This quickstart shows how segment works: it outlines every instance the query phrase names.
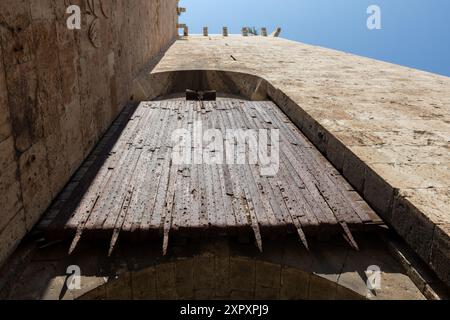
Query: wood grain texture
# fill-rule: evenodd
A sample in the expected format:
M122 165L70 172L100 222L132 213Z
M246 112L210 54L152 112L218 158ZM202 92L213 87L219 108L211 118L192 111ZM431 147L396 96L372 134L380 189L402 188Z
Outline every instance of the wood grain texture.
M302 244L308 249L308 236L324 234L342 234L356 250L357 246L352 235L352 231L365 231L365 226L373 224L375 215L359 196L342 177L312 145L305 137L272 102L253 102L234 99L220 99L214 102L195 102L175 99L166 101L145 102L138 107L84 195L68 220L56 218L49 228L48 233L64 230L75 236L71 249L72 252L85 232L90 235L110 237L110 255L121 236L130 236L134 239L163 239L163 254L169 250L171 236L193 237L252 234L259 249L263 251L263 239L291 233L297 233ZM276 175L268 176L261 174L261 163L254 164L246 159L245 164L231 164L226 161L231 153L226 144L227 130L279 130L279 168ZM178 129L183 129L192 134L191 161L181 164L174 161L173 156L176 141L172 140L173 132ZM220 130L223 138L223 150L212 148L204 137L201 149L195 148L200 144L194 136L204 134L207 129ZM216 156L222 151L224 161L212 164L195 161L196 156L207 154ZM273 146L276 141L270 141L268 146ZM202 125L200 132L198 125L200 120Z

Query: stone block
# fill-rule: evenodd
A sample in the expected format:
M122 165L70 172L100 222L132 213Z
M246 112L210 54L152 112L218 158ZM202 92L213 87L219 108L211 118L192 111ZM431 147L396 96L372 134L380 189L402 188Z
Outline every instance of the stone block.
M91 294L92 300L102 300L106 298L106 285L107 281L104 277L94 276L82 276L81 281L81 289L71 290L67 290L66 295L65 293L64 299L69 300L75 300L80 299L87 294ZM80 266L83 274L87 272L84 266ZM63 286L67 280L67 276L63 276L64 282ZM94 292L97 292L97 298L94 297ZM104 292L104 295L99 294Z
M310 281L309 294L309 300L335 300L337 293L337 287L338 287L337 283L321 277L315 275L311 275Z
M106 286L101 286L87 293L79 298L79 300L87 300L91 301L96 300L106 300Z
M336 168L338 170L341 172L343 171L344 163L344 156L346 151L346 147L345 146L338 138L331 134L328 140L328 144L326 150L326 154L327 158Z
M0 212L0 232L2 231L12 218L22 207L20 183L17 178L17 164L15 156L14 139L10 137L0 143L0 202L2 205L2 209Z
M345 267L345 271L340 275L338 283L338 288L337 299L347 299L347 297L355 296L359 296L362 298L366 297L370 293L366 283L367 277L365 276L365 272L370 265L375 265L375 263L368 257L363 254L359 257L355 253L349 257L349 260L353 260L348 263Z
M392 186L381 177L373 170L371 168L367 168L366 171L364 189L364 198L371 206L383 219L389 223L392 219L392 207L394 195L394 190Z
M196 300L210 300L215 298L215 290L213 289L198 289L197 291L196 289L194 295Z
M409 200L400 196L397 196L394 201L394 206L391 223L394 228L400 235L414 250L420 257L426 261L429 261L431 252L433 236L435 227L433 223L411 204Z
M194 295L194 259L185 259L176 261L175 265L176 269L176 286L178 298L186 300L193 299Z
M128 300L132 299L131 278L131 274L127 272L118 276L117 278L111 278L106 285L106 298L109 300Z
M233 300L252 300L255 298L254 295L254 291L246 291L234 290L231 292L230 299Z
M175 263L165 263L157 266L156 265L157 285L158 299L169 300L178 299L176 288Z
M59 298L62 292L65 281L57 278L65 272L65 271L58 262L46 261L29 261L23 268L20 273L20 274L16 280L17 284L11 290L10 295L13 299L36 300L40 300L45 298L54 300Z
M328 140L329 133L312 117L310 115L306 115L303 120L303 125L301 128L302 132L304 133L317 149L323 153L325 153L327 148ZM299 109L301 108L296 107Z
M433 238L433 243L432 248L431 259L430 264L436 272L440 279L450 286L450 228L450 224L445 224L436 226L435 234Z
M131 280L133 292L133 299L138 300L157 300L156 277L156 270L153 266L139 271L133 272L132 275Z
M2 141L0 141L0 174L5 172L7 168L11 167L12 164L16 162L16 154L14 146L14 140L12 136L10 136L10 137Z
M215 274L214 269L215 265L214 256L198 256L194 258L194 285L196 290L201 289L215 289L215 284L214 282L215 278Z
M255 290L255 299L258 300L278 300L280 295L280 289L278 288L272 288L262 287L257 284Z
M450 206L450 188L430 188L428 189L404 190L400 190L400 196L407 198L409 202L414 205L417 209L424 213L434 224L441 225L450 224L450 216L448 213L448 209Z
M281 91L277 91L273 93L272 92L274 100L280 107L293 123L293 124L302 131L308 118L310 120L312 119L306 114L304 110L295 103L290 97L285 94L280 92Z
M26 232L25 221L25 216L23 210L15 215L4 228L0 233L0 266L3 264L16 247L21 239L25 236Z
M311 255L313 260L312 267L308 270L317 276L327 279L333 282L337 282L347 262L347 258L349 254L350 249L348 244L343 239L335 238L333 242L328 242L322 243L322 245L314 250L314 254ZM308 269L301 268L301 270L307 271Z
M448 166L443 163L406 163L394 164L376 163L371 165L375 172L396 189L421 189L444 188L450 187L450 170L448 170ZM444 153L446 151L443 150L440 152Z
M337 290L336 299L339 300L348 300L346 301L355 300L364 300L366 299L362 296L351 290L341 286L338 286Z
M250 259L238 257L232 257L230 260L230 285L232 290L235 291L254 292L255 286L255 261Z
M20 184L17 178L17 166L14 161L10 166L5 168L4 170L0 172L0 203L2 204L2 208L0 212L0 233L10 221L14 215L22 209L21 192Z
M306 300L309 294L310 276L309 274L293 268L283 268L281 275L281 281L280 300Z
M27 229L30 230L38 220L43 212L46 210L52 200L49 185L47 163L47 151L43 142L35 144L28 150L21 155L19 159L19 168L26 219L27 225Z
M352 185L358 192L363 193L364 189L364 184L367 166L364 162L359 159L353 152L347 149L345 151L343 167L343 175Z
M256 262L256 285L260 287L267 288L279 289L281 284L281 266L279 265L269 263L265 262Z
M103 48L94 48L88 33L69 31L66 26L65 1L45 0L1 0L0 5L1 18L0 41L0 144L13 135L19 171L18 177L24 191L23 195L27 227L31 228L80 164L130 96L129 85L144 65L154 58L175 39L176 1L170 0L158 5L153 1L137 6L124 2L104 3L101 9L96 4L95 13L98 17L98 28L95 32ZM1 200L11 206L16 202L12 194L17 194L16 185L10 185L11 194L3 195ZM127 12L127 16L144 17L130 24L124 15L112 15L113 12ZM154 19L144 18L150 13L165 22L160 26L154 26ZM81 5L83 13L88 9L86 1L76 0L71 3ZM82 28L88 31L92 18L82 19ZM130 39L129 34L137 34L139 39ZM150 32L135 33L137 29ZM158 31L160 27L166 30L162 33ZM8 218L3 213L2 222ZM2 169L2 179L6 177Z
M0 12L2 12L2 24L8 27L2 29L0 33L1 37L4 56L4 62L7 69L13 65L22 64L32 59L33 30L31 21L29 1L5 0L0 2Z
M63 275L64 276L56 276L51 278L46 284L47 288L39 299L40 300L52 301L65 300L73 300L71 292L68 290L66 290L66 286L67 276Z
M51 0L29 0L30 6L31 18L35 20L41 19L42 20L53 20L55 19L53 1Z
M70 177L68 165L67 161L68 156L66 152L66 145L61 139L61 134L53 134L46 137L45 140L46 150L47 148L48 170L49 175L48 179L49 183L48 188L51 193L52 198L56 197L56 196L62 189L66 185L68 177Z
M41 112L37 106L37 99L36 94L38 85L38 81L35 72L35 64L31 61L18 65L13 65L6 70L6 78L8 90L8 95L9 105L14 107L9 108L13 132L15 139L15 145L18 152L23 152L29 149L33 143L43 138L42 116Z
M6 139L11 135L11 128L8 98L6 83L5 72L3 65L3 63L0 63L0 143ZM0 61L3 61L3 55L0 47ZM1 42L1 37L0 40Z
M215 273L216 295L218 297L229 297L230 293L230 262L229 257L221 258L223 257L215 257Z

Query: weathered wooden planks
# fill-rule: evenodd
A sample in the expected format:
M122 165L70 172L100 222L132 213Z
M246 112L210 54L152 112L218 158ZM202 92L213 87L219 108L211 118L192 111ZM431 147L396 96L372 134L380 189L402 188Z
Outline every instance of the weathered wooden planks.
M333 167L272 102L252 102L233 99L223 99L216 102L202 102L175 100L143 103L139 106L85 194L69 219L64 222L61 218L51 225L49 232L64 230L76 235L71 247L71 253L85 233L107 235L110 240L110 255L121 236L144 240L158 237L163 239L163 254L167 253L170 237L177 234L192 237L253 232L258 248L263 251L263 237L296 232L305 247L309 248L307 237L317 234L342 233L353 247L358 248L350 230L363 230L364 226L371 223L376 215ZM261 175L259 164L232 164L225 162L231 154L226 147L226 130L279 130L279 169L274 177ZM176 164L173 160L174 142L171 137L176 129L185 129L192 134L191 162ZM207 141L197 139L209 129L218 130L222 135L223 150L207 149ZM203 157L207 151L211 156L223 152L223 162L206 164Z

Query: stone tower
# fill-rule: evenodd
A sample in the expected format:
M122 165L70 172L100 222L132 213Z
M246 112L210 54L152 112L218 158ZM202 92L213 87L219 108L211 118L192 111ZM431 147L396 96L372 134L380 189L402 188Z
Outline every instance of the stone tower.
M450 233L449 106L450 78L279 38L281 28L269 37L265 28L261 36L232 35L224 28L223 35L191 36L184 25L184 37L178 37L179 17L185 11L176 0L80 1L81 30L67 29L67 1L26 1L1 0L0 9L0 247L1 280L0 297L42 299L174 299L399 299L437 299L445 297L450 283ZM174 165L170 137L176 128L192 132L197 119L213 130L279 130L280 138L278 173L269 177L259 173L258 167L206 163ZM74 260L81 271L81 289L67 290L65 280ZM379 267L380 287L372 288L368 284L375 267ZM185 98L188 89L196 101Z

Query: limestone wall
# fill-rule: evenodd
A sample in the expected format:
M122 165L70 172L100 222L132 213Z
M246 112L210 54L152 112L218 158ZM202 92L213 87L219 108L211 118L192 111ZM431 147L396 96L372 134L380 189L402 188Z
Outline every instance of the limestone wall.
M84 159L130 97L130 84L144 66L172 43L176 36L177 0L0 0L0 7L0 232L0 265L5 260L25 234L30 230ZM66 7L71 4L80 5L82 14L82 30L69 30L66 25Z

